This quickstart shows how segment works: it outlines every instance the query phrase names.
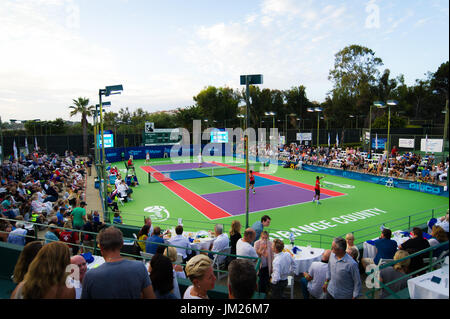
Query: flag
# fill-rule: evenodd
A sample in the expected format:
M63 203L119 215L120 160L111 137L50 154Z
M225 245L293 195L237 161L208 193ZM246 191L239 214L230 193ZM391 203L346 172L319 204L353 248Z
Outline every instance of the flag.
M428 137L426 134L425 148L425 152L428 152Z
M35 147L34 145L35 151L39 151L38 150L37 138L35 136Z
M13 143L14 159L17 160L18 160L18 151L17 149L15 139Z
M377 135L376 133L375 142L375 149L378 149L378 140Z
M25 155L27 156L29 153L28 147L27 138L25 138Z
M338 148L339 145L339 141L338 132L336 135L336 144Z
M330 133L328 133L328 147L330 147Z

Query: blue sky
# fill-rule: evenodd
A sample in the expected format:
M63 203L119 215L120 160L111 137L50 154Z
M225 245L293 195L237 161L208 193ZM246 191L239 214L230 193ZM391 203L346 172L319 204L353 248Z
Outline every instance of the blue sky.
M88 97L93 105L98 103L98 90L108 85L123 84L124 93L110 97L113 112L127 106L131 110L141 107L150 112L189 106L194 104L192 97L207 85L238 87L240 74L264 74L263 88L287 89L293 86L306 85L308 99L322 102L332 87L328 74L334 63L334 54L349 44L359 44L372 49L384 62L383 68L391 69L391 78L403 74L407 83L411 85L417 78L425 78L424 72L434 71L449 58L449 1L437 0L358 1L266 0L227 1L199 0L182 1L118 0L1 0L0 5L0 115L3 121L11 119L39 119L49 120L59 117L70 120L68 108L73 98Z

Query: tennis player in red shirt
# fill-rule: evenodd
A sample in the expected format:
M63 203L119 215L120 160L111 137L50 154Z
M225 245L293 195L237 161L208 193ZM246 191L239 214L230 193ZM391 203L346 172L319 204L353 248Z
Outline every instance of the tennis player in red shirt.
M253 172L251 169L249 172L250 183L250 187L253 191L254 194L255 192L255 187L254 189L255 182L255 178L253 174Z
M321 204L319 200L320 200L320 180L324 178L326 176L319 177L318 175L316 178L315 190L315 194L313 198L313 204L315 201L317 197L317 204Z

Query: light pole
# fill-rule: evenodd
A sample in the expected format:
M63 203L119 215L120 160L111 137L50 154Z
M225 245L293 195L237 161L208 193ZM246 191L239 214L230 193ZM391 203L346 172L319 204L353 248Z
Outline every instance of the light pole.
M398 105L398 101L394 100L389 100L385 103L382 101L377 101L373 103L375 107L384 109L384 108L388 107L388 134L385 148L387 152L386 156L387 162L387 176L389 172L389 164L390 144L390 118L391 112L390 110L391 106L396 106Z
M249 124L249 106L250 96L249 87L252 83L254 85L263 83L263 75L259 74L255 75L240 75L240 84L246 86L246 109L245 113L246 123L244 132L248 128ZM249 162L248 137L248 131L244 135L245 149L246 171L246 228L250 227L249 226Z
M108 214L107 197L106 175L105 166L106 159L105 158L104 130L103 123L103 112L102 99L102 95L109 96L115 94L120 94L123 89L123 85L117 85L113 86L106 86L105 89L99 89L99 106L100 118L101 134L102 146L101 169L101 177L100 184L102 188L103 193L104 207L104 218L105 222L109 222L110 219Z
M316 112L317 114L317 148L319 148L319 141L320 123L320 112L321 112L324 110L320 107L315 107L314 109L312 108L308 108L307 111L313 113L311 112Z
M237 116L239 119L240 126L242 129L242 125L243 127L241 120L242 122L245 117L246 116L242 114L238 114Z
M286 114L285 117L285 130L286 141L287 143L287 138L288 132L287 134L288 128L288 124L287 120L288 114ZM294 113L290 113L289 116L296 116L296 114Z

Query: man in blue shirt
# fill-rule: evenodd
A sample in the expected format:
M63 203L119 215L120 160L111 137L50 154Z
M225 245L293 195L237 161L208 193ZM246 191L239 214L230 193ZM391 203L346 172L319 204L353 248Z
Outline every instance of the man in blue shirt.
M45 244L47 244L55 241L59 241L59 238L57 234L58 232L57 225L53 223L52 223L50 224L49 225L49 229L45 235Z
M255 229L256 236L254 242L258 240L259 240L261 234L264 228L265 227L269 227L270 225L271 219L268 215L264 215L261 219L261 221L256 221L251 227L254 231Z
M161 231L160 227L155 227L153 233L153 235L147 238L146 243L146 252L151 254L155 254L159 245L156 243L164 243L164 239L160 236Z
M347 245L345 239L339 237L334 239L332 246L332 253L329 259L328 268L326 275L326 280L323 286L323 290L327 295L327 299L357 299L361 294L362 285L358 265L346 252L346 247Z
M16 229L15 229L9 233L8 239L8 243L10 243L18 245L25 246L26 242L26 238L27 230L23 228L24 224L21 222L16 222Z
M393 259L394 256L397 250L397 245L396 241L390 239L392 234L391 229L383 228L380 238L372 242L368 243L374 245L377 249L377 253L374 259L368 258L363 258L361 261L363 268L365 269L367 265L374 263L374 264L378 264L381 258L386 259Z

